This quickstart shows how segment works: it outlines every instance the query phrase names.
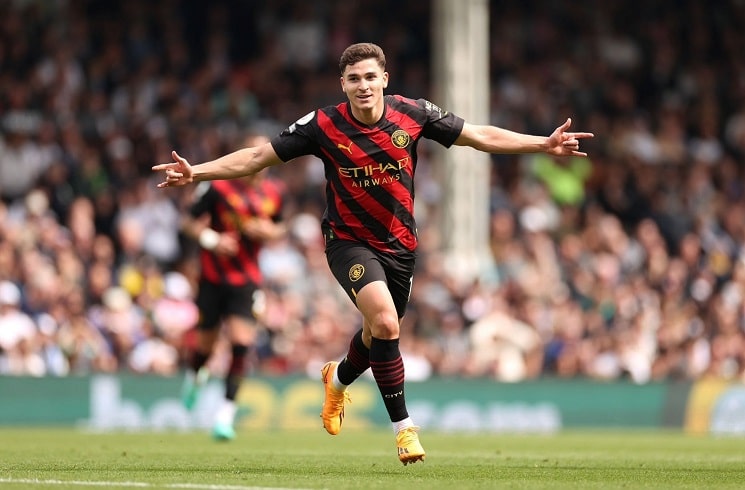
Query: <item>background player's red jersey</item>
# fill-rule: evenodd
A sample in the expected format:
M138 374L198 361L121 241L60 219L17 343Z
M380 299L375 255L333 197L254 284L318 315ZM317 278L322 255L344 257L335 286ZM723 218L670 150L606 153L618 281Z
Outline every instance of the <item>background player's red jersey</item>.
M261 243L250 239L241 232L244 224L249 220L259 218L279 221L282 204L282 189L278 183L269 179L263 179L256 183L250 183L243 179L203 182L198 189L198 197L191 209L192 216L197 217L209 212L211 219L211 228L221 233L232 233L240 241L239 252L234 256L218 255L206 249L201 250L200 260L203 278L216 284L227 284L238 286L250 283L261 284L262 277L258 262Z

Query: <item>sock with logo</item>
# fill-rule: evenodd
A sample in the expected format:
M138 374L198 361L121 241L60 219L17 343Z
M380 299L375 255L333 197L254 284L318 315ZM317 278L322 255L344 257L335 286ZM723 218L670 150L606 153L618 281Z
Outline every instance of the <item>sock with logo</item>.
M362 340L362 328L353 337L350 342L349 350L345 358L339 363L333 379L334 387L341 390L345 389L365 372L370 366L370 351L364 344Z
M373 337L370 349L370 366L390 418L391 422L397 422L408 418L408 413L406 408L404 392L404 367L399 348L399 339L380 339Z

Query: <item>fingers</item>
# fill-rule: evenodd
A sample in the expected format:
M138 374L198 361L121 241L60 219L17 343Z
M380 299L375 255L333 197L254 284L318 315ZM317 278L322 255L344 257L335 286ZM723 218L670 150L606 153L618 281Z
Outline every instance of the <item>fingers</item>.
M156 186L159 188L170 187L174 185L176 185L176 181L174 179L173 181L171 177L165 177L167 178Z
M156 165L151 168L154 171L170 170L179 166L188 165L188 163L186 159L182 157L174 150L172 153L172 157L174 160L174 162L164 164L160 164Z
M166 176L169 180L176 179L183 177L184 175L183 173L177 170L179 164L175 163L169 163L167 164L162 164L156 165L151 168L154 171L165 171Z
M556 129L560 132L564 132L567 137L579 139L590 138L594 137L594 134L589 132L577 132L567 133L566 130L568 130L572 123L571 116L561 125Z
M569 156L586 157L588 153L579 151L579 147L580 143L579 139L591 137L595 136L591 133L565 133L565 137L566 139L562 142L562 146L564 150L564 154Z
M182 174L176 173L170 173L172 174L167 173L166 180L157 185L157 187L169 187L174 186L183 185L186 183L181 180Z
M577 133L569 133L570 137L578 139L588 138L592 138L594 137L594 133L584 132L579 132Z
M178 185L178 182L184 177L183 173L177 170L181 163L168 163L166 164L159 164L152 167L152 171L165 171L165 175L166 177L164 181L156 186L160 188L169 187L173 185Z
M186 163L186 159L182 157L174 150L172 152L172 156L174 160L180 163Z
M179 185L183 185L182 179L184 176L183 170L188 169L188 163L186 159L182 157L174 150L172 152L172 156L174 162L162 164L158 164L151 167L151 171L165 171L165 180L157 185L158 188L170 187Z

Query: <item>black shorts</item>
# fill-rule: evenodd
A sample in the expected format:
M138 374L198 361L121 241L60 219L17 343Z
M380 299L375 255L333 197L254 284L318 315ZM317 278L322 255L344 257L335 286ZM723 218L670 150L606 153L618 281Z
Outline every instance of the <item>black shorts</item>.
M366 285L374 281L385 281L392 296L399 319L404 316L410 295L416 259L415 253L395 255L379 251L358 242L346 240L337 239L326 242L326 255L329 266L336 279L356 306L356 294Z
M255 284L249 284L242 286L235 286L224 284L216 284L203 279L200 280L196 303L200 311L200 321L197 327L201 330L212 330L220 327L222 318L233 315L253 320L255 319L254 310L254 304L261 292Z

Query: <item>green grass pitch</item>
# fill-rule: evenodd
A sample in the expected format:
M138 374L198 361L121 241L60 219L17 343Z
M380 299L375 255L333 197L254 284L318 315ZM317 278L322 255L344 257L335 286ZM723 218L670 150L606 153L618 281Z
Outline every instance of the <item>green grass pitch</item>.
M624 431L566 431L553 435L458 435L422 432L420 436L427 453L427 461L404 467L398 462L392 432L346 431L335 437L319 432L240 432L237 440L226 443L213 442L206 433L87 433L73 429L51 428L0 428L0 489L5 490L47 489L51 490L104 488L109 489L273 490L330 489L448 489L638 489L696 489L745 488L745 438L691 437L676 432Z

